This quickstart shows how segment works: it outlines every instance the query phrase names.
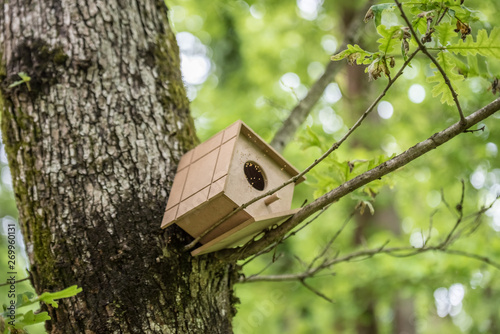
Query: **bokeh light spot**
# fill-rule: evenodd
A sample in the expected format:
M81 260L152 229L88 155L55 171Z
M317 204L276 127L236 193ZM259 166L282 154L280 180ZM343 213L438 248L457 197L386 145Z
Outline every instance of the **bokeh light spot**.
M422 102L425 98L426 94L424 87L418 84L414 84L409 88L408 93L409 99L414 103L418 104Z
M342 94L339 87L337 83L330 83L326 88L323 95L324 99L326 102L331 104L335 103L341 99L342 98Z
M323 2L322 0L297 0L297 8L298 6L300 16L307 20L311 21L316 19Z
M389 119L392 117L394 109L391 103L387 101L382 101L378 104L377 109L377 111L380 117L384 119Z
M437 190L433 190L429 192L426 197L426 201L429 206L433 208L437 207L441 202L441 196L440 192L436 191Z
M336 38L334 36L330 35L326 35L322 37L321 44L324 50L329 54L334 54L337 50L338 46L338 42Z
M300 77L296 74L292 72L288 72L283 75L280 80L280 85L283 90L287 91L291 91L299 87L301 82Z

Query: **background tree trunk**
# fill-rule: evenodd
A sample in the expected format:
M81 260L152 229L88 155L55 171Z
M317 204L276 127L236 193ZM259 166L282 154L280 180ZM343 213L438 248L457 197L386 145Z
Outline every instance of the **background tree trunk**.
M174 227L162 233L160 225L179 156L197 142L180 73L178 50L174 36L167 22L167 9L162 1L98 0L74 1L13 1L1 3L0 38L2 54L1 78L2 88L2 130L9 160L20 218L30 255L31 269L37 293L61 289L76 284L84 289L78 296L62 301L58 309L47 307L52 320L46 327L53 333L229 333L233 314L233 267L208 256L194 258L180 248L189 241L184 232ZM8 88L13 83L20 80L20 71L32 77L30 83Z

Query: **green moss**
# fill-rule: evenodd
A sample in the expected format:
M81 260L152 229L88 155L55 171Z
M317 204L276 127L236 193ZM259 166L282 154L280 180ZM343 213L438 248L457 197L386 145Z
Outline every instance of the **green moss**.
M161 86L164 82L168 82L168 96L163 96L167 101L172 103L180 109L189 109L189 102L186 95L180 72L180 61L178 48L175 39L174 35L170 33L171 34L159 34L156 45L153 48L155 64L158 70L160 82Z
M3 59L3 53L0 52L0 84L5 79L6 75L6 71L5 66L1 60ZM3 99L4 101L3 95L1 89L0 90L0 125L1 127L2 116L4 108L4 104ZM1 84L0 86L1 88Z
M36 261L38 264L39 274L42 279L45 283L40 284L43 286L55 286L54 279L54 270L56 266L55 260L50 252L50 245L52 234L47 228L43 229L42 224L43 217L38 216L31 224L33 228L34 246L34 253Z
M3 82L0 94L0 121L4 144L13 178L13 185L19 212L23 222L23 233L27 239L33 242L35 258L38 264L38 274L44 282L40 286L54 286L54 274L55 262L50 254L50 245L52 236L50 230L44 226L44 217L36 213L38 208L36 206L38 202L33 202L33 199L29 197L29 190L28 185L34 184L41 176L39 171L35 168L36 158L29 150L32 145L29 141L37 141L41 139L37 137L38 129L34 122L32 117L25 113L19 108L14 112L14 107L10 99L11 91L6 90L7 85ZM24 166L24 181L19 176L21 167L17 159L20 153ZM4 64L0 63L0 80L4 81L6 77L6 68ZM50 53L50 50L41 48L40 53ZM30 132L34 134L34 138L29 136ZM21 140L15 140L20 136Z
M188 124L181 132L176 133L179 140L184 146L185 150L188 150L200 143L195 133L194 121L189 113L189 104L180 71L180 60L178 47L175 39L175 35L169 30L163 34L159 34L156 44L150 47L149 53L151 54L158 72L158 76L157 83L158 87L163 87L165 82L168 82L168 90L166 94L159 94L158 99L166 111L173 108L178 110L174 115L183 115L189 119L181 121Z
M19 90L26 90L30 97L34 100L44 90L57 82L59 77L58 72L58 67L64 66L69 57L59 45L54 47L50 46L44 39L27 39L20 44L12 53L13 56L9 64L6 64L3 77L0 75L2 89L4 94L7 98L12 94L16 94ZM24 72L31 78L29 91L25 85L21 85L11 88L7 88L13 83L19 80L18 73Z
M63 47L55 47L53 51L53 62L58 65L64 65L65 63L69 58L70 57L66 54L65 54L63 49L61 48Z
M20 149L21 143L17 141L13 140L14 136L14 130L12 126L13 120L12 114L8 111L10 108L10 104L3 96L0 92L0 98L2 106L1 113L1 128L3 137L3 141L5 145L5 149L9 161L10 169L18 169L18 165L15 158L19 149Z

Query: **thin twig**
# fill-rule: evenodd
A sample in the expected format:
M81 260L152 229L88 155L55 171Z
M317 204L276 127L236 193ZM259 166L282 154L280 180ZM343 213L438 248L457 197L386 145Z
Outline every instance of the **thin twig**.
M424 44L419 40L417 35L410 21L403 10L402 5L398 0L394 0L400 11L402 17L407 24L418 45L420 50L432 61L442 76L446 84L449 88L456 106L458 110L460 118L460 124L465 125L466 121L460 104L458 100L458 96L451 84L451 83L447 75L439 63L428 51ZM432 30L427 34L425 36L427 42L428 38L432 34L433 30Z
M482 127L474 130L466 130L463 132L468 133L483 132L484 132L485 128L484 124Z
M334 235L325 246L323 249L323 251L318 254L310 263L307 269L311 269L314 265L316 261L322 257L324 257L327 252L338 237L347 225L354 215L356 211L353 211L344 222Z
M435 210L431 215L429 219L429 224L427 240L423 238L424 244L423 242L423 247L425 247L430 240L431 239L431 235L433 224L433 219L434 215L439 211L437 210Z
M439 25L442 20L445 16L449 9L450 8L446 7L442 14L436 22L435 25Z
M463 207L465 192L465 185L463 180L461 180L462 186L462 192L460 202L457 206L459 214L459 216L454 226L450 232L448 234L445 240L442 244L443 247L447 246L450 241L451 238L454 234L457 228L462 221L463 217Z
M261 251L255 254L242 264L241 263L241 267L243 267L254 260L256 258L273 250L277 244L278 243L272 243L268 248L264 249Z
M292 255L302 266L307 267L307 265L300 257L295 254Z
M295 235L303 229L305 228L318 218L319 218L319 216L323 214L332 204L330 204L326 206L319 211L318 214L304 224L299 228L298 229L293 231L287 235L281 240L284 241L291 237Z
M483 256L458 250L450 250L448 249L444 251L449 254L459 255L462 256L478 260L488 264L489 265L494 267L499 270L500 270L500 263L491 260L490 258Z
M275 262L274 258L273 261L269 261L269 262L265 267L255 274L254 274L250 276L249 277L249 278L260 275L263 272L267 269L273 264L275 263ZM278 259L283 256L283 253L282 253L276 258Z
M448 203L446 199L444 193L444 191L441 187L441 198L442 204L443 202L446 208L447 208L450 213L458 217L456 210L453 210L449 204Z
M1 284L0 283L0 287L5 286L6 286L19 283L30 279L30 277L28 277L18 280L14 281L16 282L9 282Z
M277 245L282 242L293 236L301 230L308 226L311 223L315 220L328 209L331 205L332 204L330 204L326 206L320 211L311 219L304 224L298 229L290 233L281 239L279 241L272 244L267 248L259 252L254 255L248 260L244 262L241 266L242 267L249 263L259 256L269 252L276 249Z
M304 279L300 280L301 284L305 286L308 289L320 297L331 303L333 303L333 300L329 298L325 295L319 291L313 288L313 287L306 283Z

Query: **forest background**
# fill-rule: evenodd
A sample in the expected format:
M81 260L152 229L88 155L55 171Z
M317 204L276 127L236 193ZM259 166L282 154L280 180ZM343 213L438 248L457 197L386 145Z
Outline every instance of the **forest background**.
M332 253L341 255L382 247L421 247L444 239L456 223L459 204L468 215L490 205L500 193L499 115L495 114L477 127L484 130L462 135L378 182L335 203L312 223L267 255L244 265L242 283L235 286L240 302L234 322L234 333L303 333L320 332L359 333L368 332L391 333L396 328L412 333L493 333L500 330L500 313L497 302L500 298L499 269L486 262L500 262L500 204L494 204L475 229L464 232L451 248L482 256L478 259L431 251L409 257L396 257L385 254L357 258L347 263L341 263L307 280L310 290L299 281L255 282L248 278L257 273L268 276L302 272L347 221L331 248ZM377 50L378 35L373 21L363 22L367 1L334 2L317 0L279 1L213 1L202 4L188 0L168 1L170 22L176 31L182 62L181 66L198 136L203 141L240 118L270 143L292 110L305 96L324 71L332 55L337 54L346 38L350 38L366 50ZM441 96L433 97L434 83L427 81L434 71L423 56L416 57L358 131L330 158L308 174L308 180L296 188L293 207L300 207L305 200L310 201L355 175L356 170L388 159L457 121L456 106L440 103ZM319 157L322 151L344 135L387 84L387 77L370 80L364 66L349 66L345 60L336 63L335 75L291 141L286 146L282 154L301 171ZM455 81L463 110L467 115L498 97L492 78L500 76L499 62L489 62L487 69L484 56L478 55L476 66L491 77L476 76ZM17 218L6 154L2 143L0 150L1 175L0 198L0 217L3 227ZM472 31L493 29L500 4L495 1L466 0L464 5L474 9L470 23ZM397 10L385 10L381 18L386 28L403 22ZM403 55L395 55L396 70L404 63ZM26 280L20 289L30 289ZM8 259L1 257L3 266ZM353 32L353 24L360 27Z

